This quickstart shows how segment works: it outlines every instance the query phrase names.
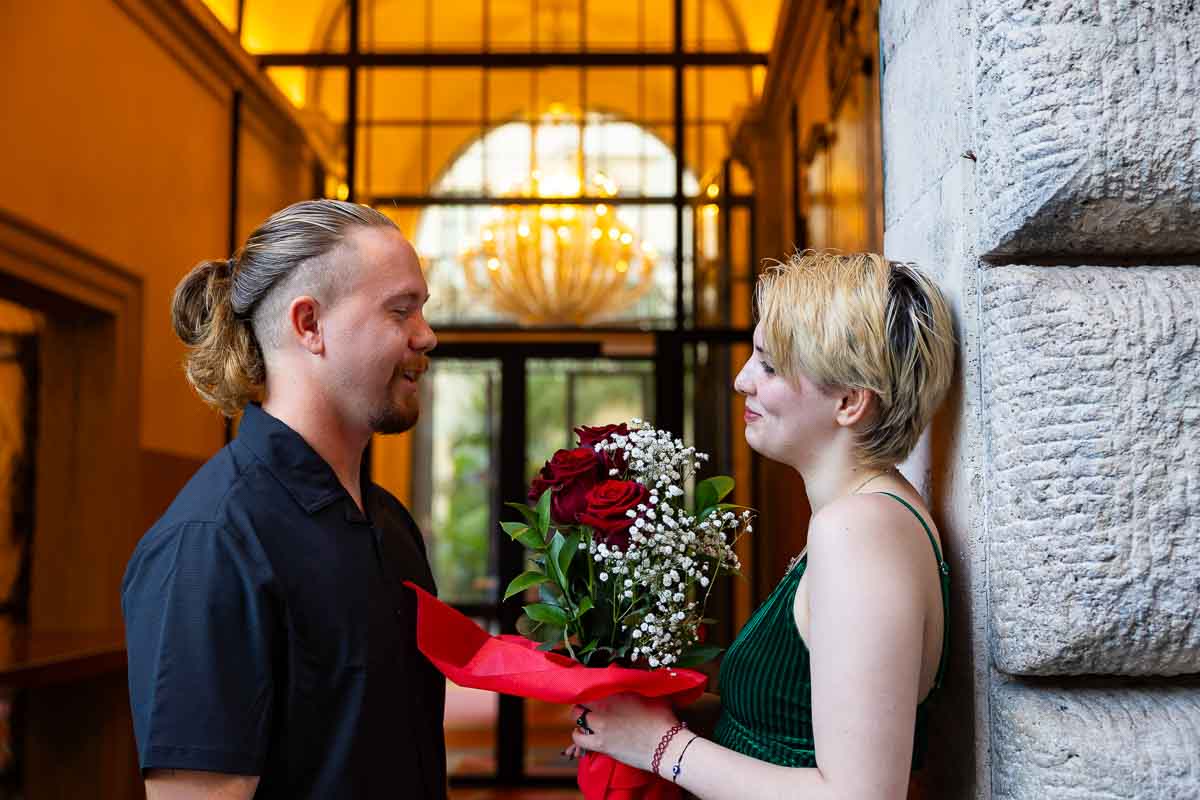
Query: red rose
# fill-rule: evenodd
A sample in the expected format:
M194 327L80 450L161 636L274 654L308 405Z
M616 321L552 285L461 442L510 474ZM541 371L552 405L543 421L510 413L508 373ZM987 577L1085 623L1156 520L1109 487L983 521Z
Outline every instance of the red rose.
M614 435L628 436L630 432L626 424L622 423L617 425L611 424L597 427L589 426L580 426L573 429L579 439L579 446L592 448L596 444Z
M553 490L551 505L551 518L558 525L570 525L578 523L578 514L585 509L587 492L602 478L605 467L604 462L594 450L584 447L571 450L558 450L539 472L532 482L528 496L529 502L535 503L547 489Z
M578 426L574 430L579 439L579 446L594 449L595 445L604 441L615 435L628 436L630 432L625 422L616 425L612 424L597 427L587 426ZM605 475L612 468L623 472L627 466L624 452L620 451L611 452L603 451L606 467Z
M628 547L629 531L635 520L626 514L631 509L636 510L638 504L649 504L649 493L645 486L635 481L606 480L598 484L586 495L586 510L579 514L579 522L593 528L595 539L623 551Z

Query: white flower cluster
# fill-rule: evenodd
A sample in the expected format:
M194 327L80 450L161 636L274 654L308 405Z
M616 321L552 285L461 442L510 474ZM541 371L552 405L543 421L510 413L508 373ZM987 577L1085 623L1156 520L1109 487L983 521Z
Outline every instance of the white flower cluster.
M628 436L614 435L594 447L625 463L626 478L643 484L649 491L648 502L626 512L634 520L625 551L591 540L587 546L599 580L611 591L617 624L622 634L631 636L634 644L629 657L646 661L650 667L668 666L695 643L712 583L720 573L741 568L733 546L739 536L752 530L753 511L714 511L701 520L683 508L683 484L709 456L659 430L634 419Z

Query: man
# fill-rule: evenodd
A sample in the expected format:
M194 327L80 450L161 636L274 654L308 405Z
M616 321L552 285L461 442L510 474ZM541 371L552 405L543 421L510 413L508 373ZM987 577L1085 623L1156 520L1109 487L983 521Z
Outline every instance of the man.
M121 590L129 656L129 682L139 754L149 800L184 798L445 798L446 790L443 733L444 681L415 646L415 601L403 580L434 589L421 535L404 507L362 471L363 452L373 433L403 432L415 424L419 410L418 385L436 338L422 315L428 292L415 252L389 219L367 207L333 201L306 201L280 211L253 233L235 259L200 263L177 288L174 306L175 329L190 348L187 375L204 399L228 413L245 406L237 437L202 468L136 547Z

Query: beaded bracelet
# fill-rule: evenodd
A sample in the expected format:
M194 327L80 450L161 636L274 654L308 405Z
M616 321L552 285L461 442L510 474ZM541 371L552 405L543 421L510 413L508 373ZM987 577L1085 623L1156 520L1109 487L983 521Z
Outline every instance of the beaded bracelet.
M694 741L699 738L699 735L693 735L693 737L686 743L677 760L672 768L672 782L676 783L681 770L681 764L684 756L687 750Z
M651 771L658 776L662 758L671 741L682 729L686 728L686 723L679 722L673 726L662 736L653 754L651 765Z

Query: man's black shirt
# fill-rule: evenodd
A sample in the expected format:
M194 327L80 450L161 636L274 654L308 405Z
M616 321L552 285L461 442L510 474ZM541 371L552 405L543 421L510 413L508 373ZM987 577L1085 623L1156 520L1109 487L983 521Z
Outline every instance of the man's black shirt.
M363 515L327 464L294 430L253 404L246 409L237 438L206 463L136 547L121 587L129 658L129 685L141 767L198 770L261 776L256 798L445 798L444 679L415 648L415 597L401 585L405 579L435 591L421 535L407 511L392 495L363 479Z

